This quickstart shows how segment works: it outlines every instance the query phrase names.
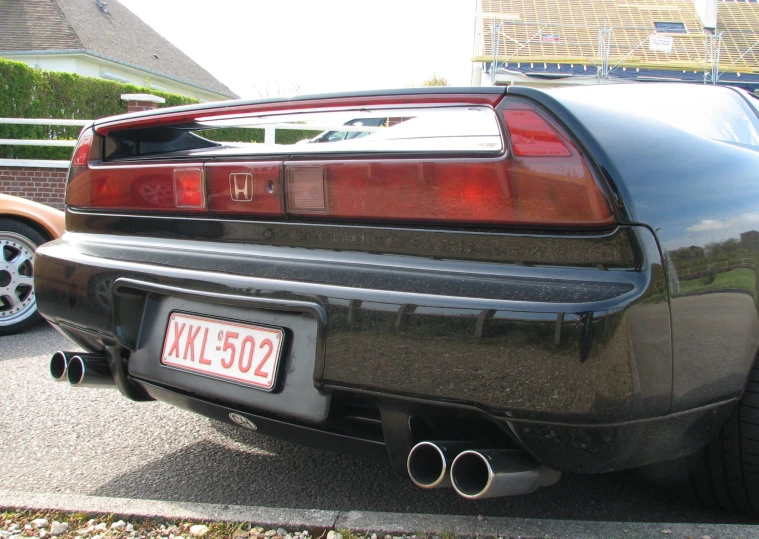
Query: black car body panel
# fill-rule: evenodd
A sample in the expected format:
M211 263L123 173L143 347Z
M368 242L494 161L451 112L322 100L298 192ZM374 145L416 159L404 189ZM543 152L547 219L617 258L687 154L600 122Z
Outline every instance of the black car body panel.
M599 230L479 227L248 219L238 216L139 215L68 208L66 236L37 252L36 278L40 311L56 327L88 350L107 352L123 392L132 398L154 397L225 421L235 412L259 425L262 432L340 445L348 438L374 455L382 446L398 469L412 444L452 426L497 446L522 447L547 466L566 471L599 472L633 467L690 454L713 438L741 395L759 344L755 260L745 255L759 246L752 233L739 239L736 258L695 243L699 267L689 258L687 228L745 211L745 233L754 230L759 186L752 183L759 168L759 152L694 136L672 127L653 124L619 108L601 106L582 94L515 89L509 93L536 102L572 134L598 171L613 198L616 224ZM168 369L157 361L170 314L184 312L283 328L289 337L278 387L270 394ZM719 274L743 268L755 278L741 280L735 289L698 284L714 262Z
M553 109L561 119L577 126L573 131L591 151L617 193L621 209L620 218L629 223L644 223L656 231L668 274L673 331L673 411L684 410L707 402L715 395L742 391L759 345L759 321L757 313L756 262L759 258L759 243L755 237L759 226L759 154L756 149L706 139L640 116L633 110L617 107L611 110L593 100L594 89L580 95L574 91L553 91L561 106ZM698 281L711 266L722 272L741 269L754 276L739 286L711 287L700 284L686 292L679 283ZM713 88L717 95L728 94L728 103L740 102L744 98L736 91ZM682 92L695 89L669 85L671 90ZM719 112L720 102L710 104Z

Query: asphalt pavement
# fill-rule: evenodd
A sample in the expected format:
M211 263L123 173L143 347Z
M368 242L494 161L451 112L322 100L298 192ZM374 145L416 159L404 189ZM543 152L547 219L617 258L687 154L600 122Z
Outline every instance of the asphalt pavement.
M395 475L388 465L297 446L213 421L161 403L132 403L112 389L71 388L67 383L54 382L48 375L48 358L57 349L73 349L70 342L44 323L20 335L0 337L0 490L284 508L336 511L364 511L496 517L646 522L743 523L731 514L710 511L650 485L633 471L591 476L564 474L558 484L525 496L473 502L464 500L449 490L425 491L414 487L408 479Z

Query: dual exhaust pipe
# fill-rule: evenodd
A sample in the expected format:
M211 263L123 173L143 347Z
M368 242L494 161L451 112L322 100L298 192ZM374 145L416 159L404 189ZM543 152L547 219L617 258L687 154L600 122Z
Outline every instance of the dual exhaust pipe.
M454 441L424 441L413 447L408 456L407 465L409 476L416 485L425 489L452 487L460 496L472 500L516 495L529 494L541 487L553 485L559 480L561 472L545 467L525 452L517 449L499 450L471 450L471 443Z
M462 497L472 500L532 493L540 487L553 485L559 480L561 472L545 467L525 452L517 449L499 450L473 450L471 442L453 441L423 441L414 446L408 455L407 466L409 477L419 487L429 489L451 487ZM116 387L109 364L104 355L84 353L57 351L52 355L50 363L50 374L56 381L67 381L74 387Z
M116 387L116 385L106 358L102 355L83 353L58 351L53 354L50 361L50 374L55 381L68 381L73 387Z

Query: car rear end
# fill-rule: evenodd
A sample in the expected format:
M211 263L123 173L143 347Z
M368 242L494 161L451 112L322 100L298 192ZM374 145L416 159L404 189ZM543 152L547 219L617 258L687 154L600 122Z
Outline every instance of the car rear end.
M51 323L90 353L58 355L56 375L77 385L115 385L131 400L160 400L240 426L309 444L389 459L397 470L408 470L419 486L441 486L429 476L444 475L459 456L457 491L469 498L521 493L555 481L556 470L594 472L626 468L687 454L710 440L726 411L721 405L670 416L672 371L669 299L659 246L651 228L625 220L618 190L573 133L550 110L533 99L492 88L415 90L206 105L101 120L83 131L74 154L67 191L67 234L37 251L36 276L39 309ZM209 139L222 129L302 129L304 123L339 126L358 115L407 118L402 122L345 142L305 145L217 143ZM530 480L499 486L498 478L523 472Z

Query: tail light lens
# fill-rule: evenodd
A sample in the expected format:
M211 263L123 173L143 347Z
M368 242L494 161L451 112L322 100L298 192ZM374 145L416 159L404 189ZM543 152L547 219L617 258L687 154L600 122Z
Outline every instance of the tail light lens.
M506 161L512 190L516 222L546 225L597 227L611 225L614 221L609 202L585 157L563 128L545 113L530 102L519 98L506 98L499 107L502 112L513 156Z
M202 209L205 205L205 185L204 181L203 168L199 167L180 167L173 170L174 182L175 204L177 208L183 208Z
M90 160L90 155L93 148L93 131L90 129L81 133L72 157L71 166L79 168L87 166ZM96 155L91 157L96 158Z
M99 144L95 143L95 137L92 129L85 129L80 135L73 153L68 176L68 185L70 186L73 180L76 178L88 175L89 169L88 169L90 161L98 159ZM67 189L66 200L68 204L68 187Z
M454 161L445 159L437 160L387 160L367 161L286 163L288 213L300 216L327 217L349 220L372 220L414 222L445 222L461 224L506 224L514 221L513 208L511 201L511 187L504 172L502 160L482 161Z
M197 212L204 212L206 203L202 163L188 165L184 164L150 165L93 166L75 171L73 167L66 190L66 204L72 207L128 211Z
M585 157L563 128L529 101L507 97L501 107L512 155L495 159L459 160L446 158L431 160L396 160L287 163L287 211L294 215L351 220L368 219L372 220L487 225L583 227L605 227L614 222L609 203ZM318 207L311 207L302 200L325 201Z
M505 155L482 158L401 158L317 158L307 161L267 161L144 163L105 165L97 162L101 137L83 133L74 152L66 201L72 207L125 211L228 214L250 217L282 218L288 216L305 219L492 226L601 228L614 223L611 207L586 157L563 127L536 105L526 99L506 97L496 110L502 116L508 150Z

